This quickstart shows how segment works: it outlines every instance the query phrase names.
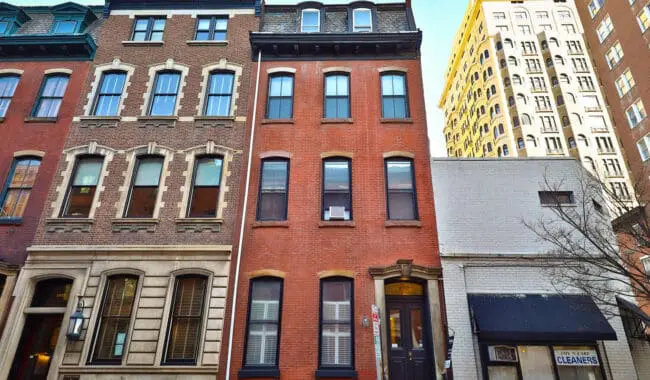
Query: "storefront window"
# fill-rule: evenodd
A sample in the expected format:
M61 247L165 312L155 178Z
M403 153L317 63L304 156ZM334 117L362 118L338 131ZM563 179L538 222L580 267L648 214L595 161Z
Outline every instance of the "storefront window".
M517 372L517 367L501 366L489 366L488 369L489 380L518 380L519 378Z
M602 380L600 364L597 351L595 347L583 346L569 346L565 347L557 346L553 347L554 357L558 370L560 380Z
M524 379L545 380L555 380L553 365L550 349L545 346L518 346L518 350L522 375Z

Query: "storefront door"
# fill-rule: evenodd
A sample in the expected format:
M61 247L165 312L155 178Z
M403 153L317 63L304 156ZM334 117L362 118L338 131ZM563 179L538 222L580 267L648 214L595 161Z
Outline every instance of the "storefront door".
M9 378L15 380L45 380L47 377L62 322L63 314L43 314L41 315L29 315L26 320L18 349L17 349Z
M401 287L404 294L412 294L413 289L421 289L421 295L394 295L396 290L390 291L389 286L398 284L388 284L387 289L387 302L386 300L388 346L389 352L389 371L391 380L428 380L433 378L431 341L430 343L430 330L427 316L426 299L422 285L418 284L410 284Z

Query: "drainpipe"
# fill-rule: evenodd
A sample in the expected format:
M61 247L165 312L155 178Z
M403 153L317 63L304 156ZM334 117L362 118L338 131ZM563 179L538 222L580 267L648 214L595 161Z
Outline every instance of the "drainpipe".
M244 233L246 222L247 208L248 202L253 150L255 131L257 109L259 90L261 63L261 59L262 53L260 48L258 53L257 66L258 64L253 109L253 113L251 123L251 133L249 145L244 197L242 211L242 216L239 237L236 264L234 278L234 285L231 309L228 348L225 380L230 380L230 375L235 318L236 316L236 304L238 292L238 286L241 262L242 250Z

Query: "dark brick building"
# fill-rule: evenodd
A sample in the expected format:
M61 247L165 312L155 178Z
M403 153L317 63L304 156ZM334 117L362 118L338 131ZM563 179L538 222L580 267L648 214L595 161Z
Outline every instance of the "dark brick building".
M231 255L238 205L245 131L247 122L251 60L248 32L259 30L254 0L183 1L161 0L141 2L114 0L105 3L103 26L97 37L98 50L84 82L79 82L83 94L78 106L65 111L72 124L58 165L49 169L55 174L26 265L17 280L15 300L0 347L0 378L22 378L31 372L48 373L50 378L87 379L115 376L125 379L168 379L171 373L182 378L212 379L219 370L218 365ZM67 335L67 326L78 311L84 317L78 329Z
M0 332L3 325L10 305L13 288L18 271L27 257L27 248L33 239L41 212L46 204L47 191L54 177L61 152L87 75L89 64L93 57L96 47L95 39L101 23L97 16L101 15L102 7L90 8L71 3L50 7L18 7L5 3L0 3L0 115L0 258Z
M258 77L253 76L257 104L251 115L255 130L240 268L234 267L239 276L234 314L226 314L234 323L232 341L223 338L230 355L221 359L228 369L221 378L266 378L305 379L326 377L372 379L383 373L393 379L440 379L445 355L441 302L441 274L436 239L420 59L421 33L416 27L409 3L378 5L368 2L329 6L309 1L295 6L264 6L260 32L250 34L254 61L261 60ZM377 305L381 320L376 341L381 343L375 352L371 306Z

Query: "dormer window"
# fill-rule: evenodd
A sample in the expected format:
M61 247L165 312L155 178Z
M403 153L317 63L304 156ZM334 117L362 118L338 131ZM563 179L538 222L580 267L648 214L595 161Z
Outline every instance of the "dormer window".
M0 17L0 35L7 35L11 34L12 24L13 24L13 20L4 17Z
M301 32L306 33L316 33L320 32L320 11L316 9L306 9L302 11Z
M353 10L353 32L372 32L372 18L371 9L361 8Z
M56 20L53 25L52 30L52 34L72 34L77 32L77 28L78 22L73 20Z

